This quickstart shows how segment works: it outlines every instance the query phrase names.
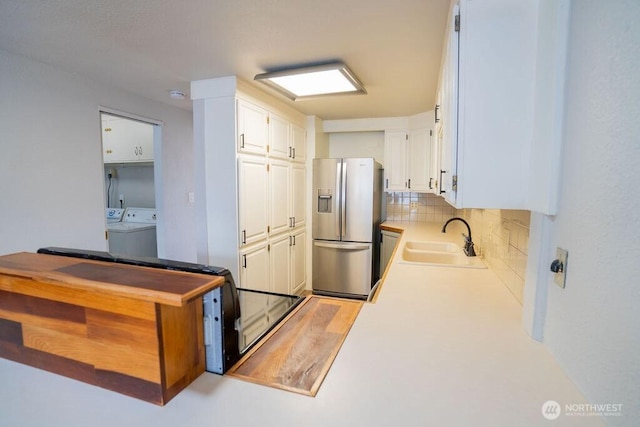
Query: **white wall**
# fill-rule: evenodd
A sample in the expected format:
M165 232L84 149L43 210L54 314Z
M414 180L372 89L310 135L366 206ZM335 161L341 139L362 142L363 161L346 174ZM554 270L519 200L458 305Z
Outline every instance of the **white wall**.
M567 70L563 167L558 214L553 221L554 252L547 255L549 264L555 256L555 245L569 250L566 289L561 289L550 281L544 341L567 373L592 403L622 403L623 417L610 417L605 420L611 425L637 425L640 415L640 246L638 238L640 230L640 91L640 1L572 1Z
M382 164L384 164L384 132L347 132L333 133L329 134L329 157L334 158L357 157L373 157Z
M154 175L154 167L152 163L146 163L142 165L130 164L113 164L105 165L104 170L104 179L105 193L110 188L108 200L109 200L109 207L120 207L119 195L124 196L124 207L132 207L155 208ZM110 170L116 170L116 176L112 178L109 186L108 174Z
M158 239L167 245L162 256L183 260L195 260L194 228L192 210L187 195L193 188L192 116L190 112L152 101L90 81L82 76L0 50L0 86L2 93L0 100L0 223L0 254L22 251L33 251L43 246L62 246L101 250L106 250L104 210L105 198L100 132L100 106L164 122L162 145L163 176L157 177L164 185L162 206L156 206L163 214L164 226Z

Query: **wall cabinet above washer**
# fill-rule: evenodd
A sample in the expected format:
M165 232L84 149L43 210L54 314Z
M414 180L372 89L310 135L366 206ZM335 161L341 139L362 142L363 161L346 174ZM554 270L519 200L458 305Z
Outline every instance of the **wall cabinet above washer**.
M122 117L114 116L106 114L101 114L103 157L103 162L107 164L114 163L150 162L154 161L153 130L154 125Z

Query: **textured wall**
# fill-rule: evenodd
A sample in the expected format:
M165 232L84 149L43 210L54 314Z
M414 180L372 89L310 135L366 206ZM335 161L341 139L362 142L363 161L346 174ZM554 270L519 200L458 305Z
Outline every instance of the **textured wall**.
M636 425L640 417L640 318L638 314L640 305L640 245L638 241L640 226L640 198L637 193L640 179L640 34L640 1L572 1L566 92L563 169L559 209L554 221L554 244L569 250L566 289L550 284L549 289L544 341L569 376L593 403L623 403L623 417L610 417L605 420L611 425Z

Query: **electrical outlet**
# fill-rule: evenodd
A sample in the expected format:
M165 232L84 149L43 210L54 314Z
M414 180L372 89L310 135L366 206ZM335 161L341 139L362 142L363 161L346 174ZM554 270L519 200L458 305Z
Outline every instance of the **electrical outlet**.
M124 196L123 194L119 194L119 201L122 205L124 202Z
M108 170L108 174L111 175L111 178L117 178L117 170L115 168L111 168Z

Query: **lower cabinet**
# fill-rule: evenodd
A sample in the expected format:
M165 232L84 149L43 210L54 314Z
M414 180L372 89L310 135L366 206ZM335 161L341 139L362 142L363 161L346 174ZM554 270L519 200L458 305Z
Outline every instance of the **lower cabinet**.
M250 289L286 294L300 294L306 287L306 233L303 227L271 238L263 243L252 245L241 250L240 263L240 287Z
M390 262L400 235L399 233L394 232L386 230L382 230L381 233L380 260L380 277L383 277L385 271L389 262Z
M303 228L291 233L290 239L292 239L292 243L290 252L291 256L291 293L295 294L299 294L306 288L306 234Z
M270 291L283 294L290 294L290 272L291 268L290 243L291 238L290 238L289 234L285 234L271 240L269 257L270 259Z
M240 283L243 288L265 291L269 291L269 255L268 244L266 242L242 249L240 259Z

